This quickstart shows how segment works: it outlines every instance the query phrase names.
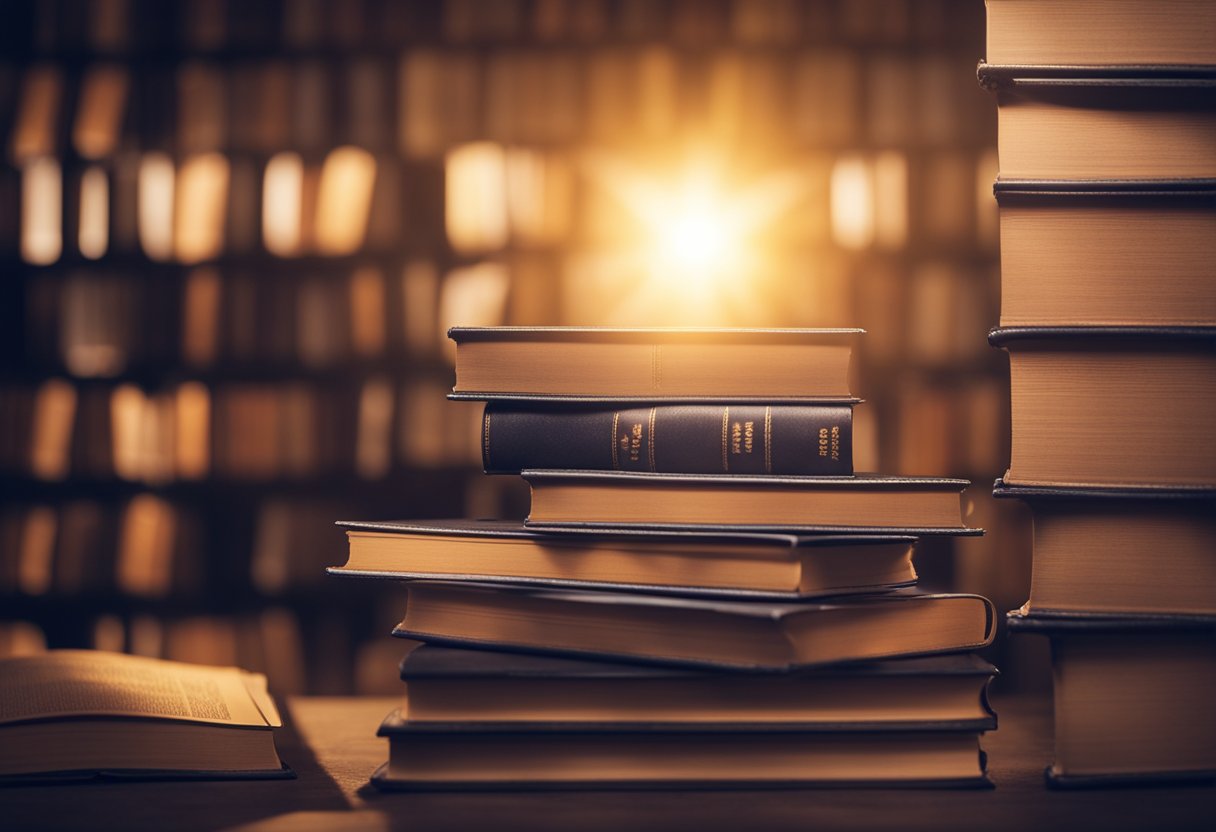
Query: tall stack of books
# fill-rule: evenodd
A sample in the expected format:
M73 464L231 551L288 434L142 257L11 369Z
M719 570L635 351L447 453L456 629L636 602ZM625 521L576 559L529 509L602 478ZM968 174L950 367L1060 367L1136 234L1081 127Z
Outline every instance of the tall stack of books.
M1054 649L1055 757L1046 774L1052 785L1096 785L1153 779L1210 779L1216 772L1216 721L1209 702L1216 679L1216 233L1216 4L1200 0L1148 3L1137 0L988 0L988 52L978 77L998 98L1000 172L994 189L1001 209L1002 319L989 341L1009 352L1012 412L1011 463L994 494L1026 500L1034 517L1032 591L1026 606L1009 615L1010 629L1047 633Z
M346 522L350 558L334 574L406 581L406 611L394 634L420 643L400 663L406 701L380 727L390 746L389 762L372 779L382 788L700 787L827 784L982 785L987 783L979 736L996 725L984 691L996 669L973 654L993 637L993 607L982 596L917 593L911 552L917 534L969 534L960 510L964 481L852 475L850 367L859 330L660 330L576 328L463 328L450 331L457 344L455 399L485 400L482 440L486 472L521 473L532 488L531 514L523 524L502 521Z

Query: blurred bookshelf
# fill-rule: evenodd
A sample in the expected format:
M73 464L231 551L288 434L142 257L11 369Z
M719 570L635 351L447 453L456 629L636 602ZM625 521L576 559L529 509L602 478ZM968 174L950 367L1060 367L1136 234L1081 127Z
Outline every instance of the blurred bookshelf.
M928 586L980 592L1009 609L1028 594L1028 520L987 495L1008 456L1008 387L1003 360L984 340L998 316L995 107L973 79L983 49L984 5L973 0L610 0L296 0L12 0L0 12L0 347L0 653L88 645L262 669L280 693L397 692L383 633L399 616L399 596L324 577L345 553L334 519L523 515L527 492L515 479L481 475L477 405L443 401L451 382L447 326L517 324L864 326L857 468L971 478L975 515L987 538L921 542L919 565Z

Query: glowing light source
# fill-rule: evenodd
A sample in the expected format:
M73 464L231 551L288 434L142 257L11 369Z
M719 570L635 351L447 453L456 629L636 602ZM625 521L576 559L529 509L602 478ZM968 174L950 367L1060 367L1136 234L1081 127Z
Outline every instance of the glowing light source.
M298 254L301 242L301 205L304 176L303 159L296 153L282 152L272 157L267 164L264 179L262 213L263 237L266 249L277 256L286 257Z
M845 248L862 249L872 242L875 231L872 177L870 168L865 159L854 156L845 156L836 162L831 175L831 211L833 236L838 244Z
M173 213L175 198L175 169L173 161L168 154L159 152L146 153L141 160L138 176L138 222L140 245L151 260L168 261L173 255Z
M38 265L45 265L55 262L60 256L62 248L62 178L60 166L56 160L50 157L40 157L26 164L22 173L22 210L21 255L26 262Z
M776 219L797 204L814 185L809 172L796 169L771 172L738 186L726 175L726 166L707 152L691 153L683 166L664 176L645 172L616 157L598 154L585 159L591 180L625 210L615 225L626 229L632 220L641 231L635 251L624 241L617 246L611 266L616 300L586 322L683 325L756 321L766 307L761 284L774 268L758 238ZM576 267L585 279L596 283L603 268L584 258ZM634 285L624 285L624 273L639 275Z

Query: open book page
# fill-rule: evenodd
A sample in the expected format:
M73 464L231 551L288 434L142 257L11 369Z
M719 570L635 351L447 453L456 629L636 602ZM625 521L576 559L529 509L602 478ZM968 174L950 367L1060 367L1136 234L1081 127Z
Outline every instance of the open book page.
M84 716L109 716L164 719L238 726L266 727L280 725L278 714L266 691L265 677L235 668L210 667L92 650L59 650L40 655L0 660L0 724L50 718Z

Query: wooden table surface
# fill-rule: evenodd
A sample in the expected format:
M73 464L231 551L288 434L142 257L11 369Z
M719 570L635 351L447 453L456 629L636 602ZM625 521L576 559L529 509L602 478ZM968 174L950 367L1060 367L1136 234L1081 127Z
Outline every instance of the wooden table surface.
M290 724L276 736L281 755L296 771L299 779L283 781L97 784L0 789L0 829L175 830L236 829L261 832L272 830L427 830L554 829L569 832L695 829L747 830L790 829L1014 830L1028 832L1058 829L1141 830L1216 829L1216 787L1158 787L1076 792L1049 791L1043 786L1042 769L1050 757L1049 712L1045 700L996 698L1001 729L984 737L995 790L975 791L838 789L736 792L612 792L379 794L368 785L368 776L387 756L387 741L374 737L377 724L397 704L394 699L304 698L289 701Z

